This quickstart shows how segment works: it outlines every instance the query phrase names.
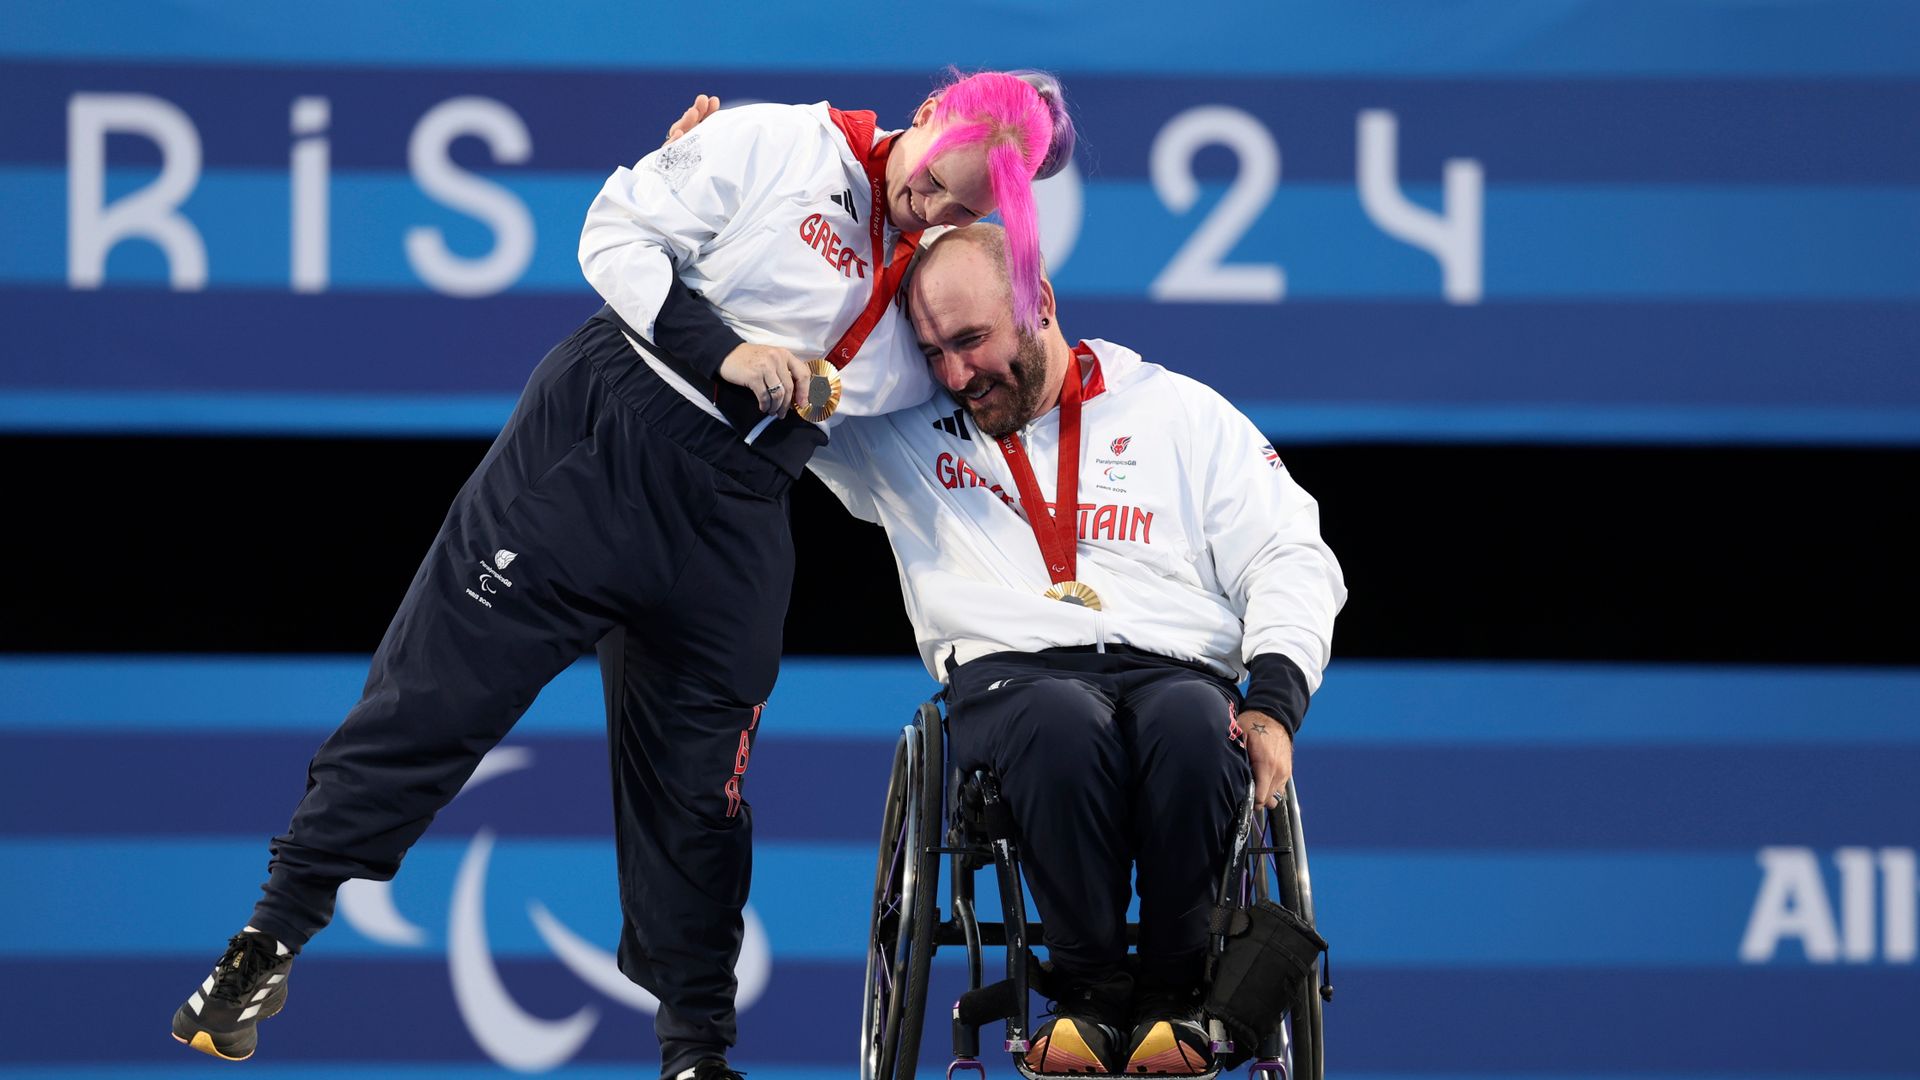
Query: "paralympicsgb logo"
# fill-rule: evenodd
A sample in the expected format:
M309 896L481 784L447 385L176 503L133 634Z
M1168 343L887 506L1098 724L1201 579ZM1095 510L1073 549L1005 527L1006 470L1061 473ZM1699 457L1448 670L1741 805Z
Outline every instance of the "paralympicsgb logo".
M601 1008L590 1002L561 1020L546 1020L519 1006L494 960L486 925L486 886L497 835L488 827L474 833L462 857L451 895L445 943L455 1005L473 1041L498 1064L521 1072L541 1072L563 1065L574 1057L599 1025ZM658 1010L659 1000L619 971L616 955L587 940L560 920L539 900L527 901L527 915L539 937L562 966L603 997L649 1016ZM355 879L341 887L337 911L359 933L381 944L414 950L430 946L429 933L397 910L390 883ZM735 971L737 981L736 1006L742 1013L762 996L771 976L771 952L765 929L750 905L745 912L745 936ZM460 793L464 796L483 783L533 766L531 749L504 745L487 754ZM495 561L503 570L514 554L502 551Z

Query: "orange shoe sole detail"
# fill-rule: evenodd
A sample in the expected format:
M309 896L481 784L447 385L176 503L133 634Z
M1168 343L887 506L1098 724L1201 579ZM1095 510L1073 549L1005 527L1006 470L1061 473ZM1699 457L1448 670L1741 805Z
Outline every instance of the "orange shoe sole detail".
M1128 1060L1124 1071L1128 1074L1167 1075L1201 1075L1210 1070L1207 1062L1190 1047L1176 1038L1170 1024L1158 1022Z
M1033 1071L1055 1075L1109 1075L1107 1068L1086 1042L1072 1021L1064 1020L1054 1025L1049 1037L1043 1038L1032 1047L1026 1057L1026 1063Z

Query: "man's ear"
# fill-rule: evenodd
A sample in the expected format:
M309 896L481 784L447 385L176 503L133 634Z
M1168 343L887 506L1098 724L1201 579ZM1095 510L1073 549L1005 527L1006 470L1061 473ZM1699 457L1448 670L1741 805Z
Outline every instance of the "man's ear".
M1043 318L1050 319L1057 327L1058 323L1056 303L1054 291L1050 281L1043 272L1039 282L1039 315Z
M939 100L939 94L929 96L916 110L912 122L912 126L919 127L930 124Z

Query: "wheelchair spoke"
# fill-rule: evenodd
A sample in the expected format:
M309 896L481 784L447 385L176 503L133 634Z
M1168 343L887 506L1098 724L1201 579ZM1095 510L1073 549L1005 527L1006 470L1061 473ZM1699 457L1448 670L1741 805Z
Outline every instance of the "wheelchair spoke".
M871 911L861 1039L861 1080L912 1080L915 1073L929 961L937 922L937 857L932 850L940 837L941 757L939 715L924 705L913 726L905 728L896 749L883 817Z

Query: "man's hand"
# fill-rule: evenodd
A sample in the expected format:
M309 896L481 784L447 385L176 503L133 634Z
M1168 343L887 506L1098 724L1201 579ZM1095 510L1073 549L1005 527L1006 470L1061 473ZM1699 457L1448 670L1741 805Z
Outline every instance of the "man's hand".
M685 135L720 108L720 100L715 96L701 94L696 96L695 101L669 129L662 145L666 145Z
M781 416L790 406L810 375L807 365L785 348L753 344L742 344L729 353L720 366L719 376L726 381L754 392L763 412L771 416Z
M1288 729L1276 719L1260 711L1244 711L1239 714L1239 723L1245 735L1248 754L1257 791L1263 797L1262 805L1277 808L1284 796L1284 789L1292 770L1293 741Z

